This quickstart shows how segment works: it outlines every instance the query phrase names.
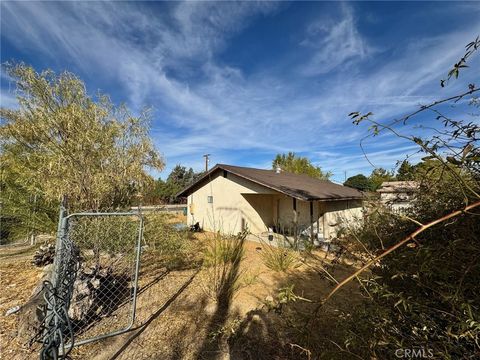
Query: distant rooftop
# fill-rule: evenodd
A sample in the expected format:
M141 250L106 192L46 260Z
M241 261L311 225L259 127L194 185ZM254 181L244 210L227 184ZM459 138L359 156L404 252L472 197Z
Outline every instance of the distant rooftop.
M283 171L278 173L274 170L267 170L221 164L218 164L196 182L183 190L176 196L183 197L188 196L205 183L208 182L212 174L219 171L225 171L266 187L287 195L304 201L321 200L325 201L355 199L360 199L363 197L362 193L355 189L337 184L327 180L321 180L304 175L295 174Z
M387 182L383 182L377 192L384 193L391 193L412 192L417 191L419 186L419 183L415 181L391 181Z

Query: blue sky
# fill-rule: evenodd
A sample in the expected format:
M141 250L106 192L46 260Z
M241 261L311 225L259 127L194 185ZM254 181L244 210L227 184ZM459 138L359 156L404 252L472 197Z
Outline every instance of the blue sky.
M164 155L167 165L163 178L177 162L200 171L203 167L203 154L211 153L211 162L269 168L276 153L294 151L334 174L334 180L343 181L344 174L371 173L372 167L363 156L358 141L367 134L367 126L353 126L347 115L353 111L373 111L377 120L387 121L410 111L419 105L466 88L468 81L479 80L478 55L468 73L442 90L438 82L463 53L465 45L480 34L480 3L440 2L294 2L145 2L1 2L1 61L24 61L39 70L47 68L72 71L84 80L90 93L100 90L110 95L116 103L125 102L135 113L145 106L153 107L151 135L158 149ZM367 140L365 148L373 165L391 169L415 148L389 134ZM1 73L1 106L15 107L15 99L9 79ZM433 115L427 114L415 120L428 126L434 119ZM405 131L418 132L426 131L414 127L415 122Z

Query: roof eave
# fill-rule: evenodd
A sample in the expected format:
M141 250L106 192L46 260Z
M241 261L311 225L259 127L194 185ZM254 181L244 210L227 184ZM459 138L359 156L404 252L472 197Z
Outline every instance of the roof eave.
M200 178L192 184L188 186L175 195L177 196L175 197L186 197L191 194L187 192L195 187L198 184L206 178L212 174L218 169L221 168L220 164L217 164L211 169L207 172Z
M184 189L175 196L178 197L185 197L190 195L189 190L193 189L199 183L219 169L223 169L223 170L240 177L260 185L288 196L302 201L330 201L353 200L359 200L363 199L363 196L340 197L328 198L308 197L300 196L296 194L283 190L252 178L226 168L222 164L218 164L210 170L194 183Z

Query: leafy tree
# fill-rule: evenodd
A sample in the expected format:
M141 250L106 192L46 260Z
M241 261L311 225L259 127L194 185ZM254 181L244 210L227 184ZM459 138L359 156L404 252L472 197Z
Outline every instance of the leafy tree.
M148 204L158 203L174 203L178 201L176 195L183 189L197 180L203 173L195 173L192 168L187 168L178 164L172 170L165 181L160 178L156 181L147 193L145 199Z
M428 155L412 169L404 164L401 175L421 181L420 188L411 207L403 210L401 214L379 210L370 214L361 228L353 231L352 235L359 247L375 257L336 286L327 299L350 281L354 280L368 268L371 272L363 282L365 294L371 299L356 309L352 317L343 324L349 334L343 339L345 347L355 352L357 358L391 358L397 349L423 348L431 352L430 357L446 359L478 358L480 331L480 310L478 303L480 268L478 260L480 256L480 151L480 125L469 118L478 116L479 90L472 82L464 91L426 105L392 122L374 121L372 113L362 114L355 112L350 114L355 124L369 122L373 137L386 131L418 145L418 151ZM421 138L414 134L408 134L404 125L419 114L433 113L437 122L434 135ZM466 53L441 82L442 88L452 79L458 77L460 69L467 67L466 60L480 48L480 37L467 45ZM449 104L463 103L465 107L459 107L454 120L442 111ZM467 114L466 119L462 119L461 109Z
M195 174L192 168L187 169L185 166L180 166L182 165L177 164L172 170L168 177L167 178L167 182L171 182L178 186L179 187L179 191L184 187L185 187L193 182L195 178Z
M408 160L404 160L401 164L398 170L396 175L396 179L399 181L410 181L415 179L415 166L411 164Z
M272 163L272 167L274 170L278 166L283 170L289 172L297 174L303 174L315 178L323 180L327 180L332 176L331 172L323 172L320 167L313 165L308 158L299 156L292 152L287 153L289 154L277 154L275 158Z
M346 186L357 189L361 191L371 191L372 189L372 184L369 178L362 174L358 174L351 177L350 177L345 181L343 185Z
M382 168L377 168L375 169L374 169L369 177L372 192L373 191L375 191L380 188L381 184L384 182L391 181L395 179L394 174Z
M24 64L7 64L4 69L16 83L18 109L0 108L1 161L3 170L9 180L5 185L11 189L22 188L29 194L38 194L47 203L56 204L63 195L68 195L70 207L74 210L97 210L127 205L136 193L141 192L144 187L154 180L145 172L148 167L159 170L163 168L163 160L155 149L148 135L148 113L144 112L139 116L133 116L124 105L115 106L106 95L100 94L93 98L87 93L84 83L72 73L65 72L58 75L49 70L38 73L31 67ZM15 213L15 207L4 209L7 213Z
M54 207L52 203L47 202L43 196L39 193L33 193L23 184L19 180L19 174L15 173L12 169L6 169L5 165L1 162L0 167L0 210L0 244L22 240L34 240L36 234L49 233L53 231L58 217L58 209Z

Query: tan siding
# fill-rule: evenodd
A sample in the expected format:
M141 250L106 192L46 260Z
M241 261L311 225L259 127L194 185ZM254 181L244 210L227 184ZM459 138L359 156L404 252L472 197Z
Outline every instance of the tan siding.
M227 179L220 173L215 176L207 183L188 197L188 213L187 220L189 225L199 222L201 227L208 231L219 231L223 233L234 234L242 230L242 226L247 226L253 234L259 234L268 231L268 227L272 227L279 221L282 227L293 231L294 221L293 199L287 196L229 173ZM313 207L314 213L314 231L317 231L317 222L321 233L327 238L333 237L346 222L353 223L362 217L362 201L333 201L331 202L315 202ZM310 206L309 202L297 200L297 221L300 229L310 229ZM208 203L208 196L213 196L213 203Z
M273 217L272 209L268 210L272 203L268 197L262 197L264 201L258 200L252 200L252 196L262 196L258 195L247 196L250 194L272 194L276 192L229 173L227 178L223 178L222 174L216 176L211 181L200 188L188 197L189 212L188 213L188 223L189 225L199 222L203 229L210 231L220 231L224 233L234 234L242 230L242 226L248 226L251 232L258 233L268 230L262 218L269 217L264 213L270 211ZM253 204L263 203L266 199L267 201L262 207L262 217L252 205ZM208 196L213 196L213 204L208 204ZM192 203L194 208L194 214L190 212Z
M329 202L325 203L326 207L325 222L325 234L327 238L335 237L340 229L350 226L353 226L359 223L363 217L362 207L362 202L359 200L345 200L341 201Z

